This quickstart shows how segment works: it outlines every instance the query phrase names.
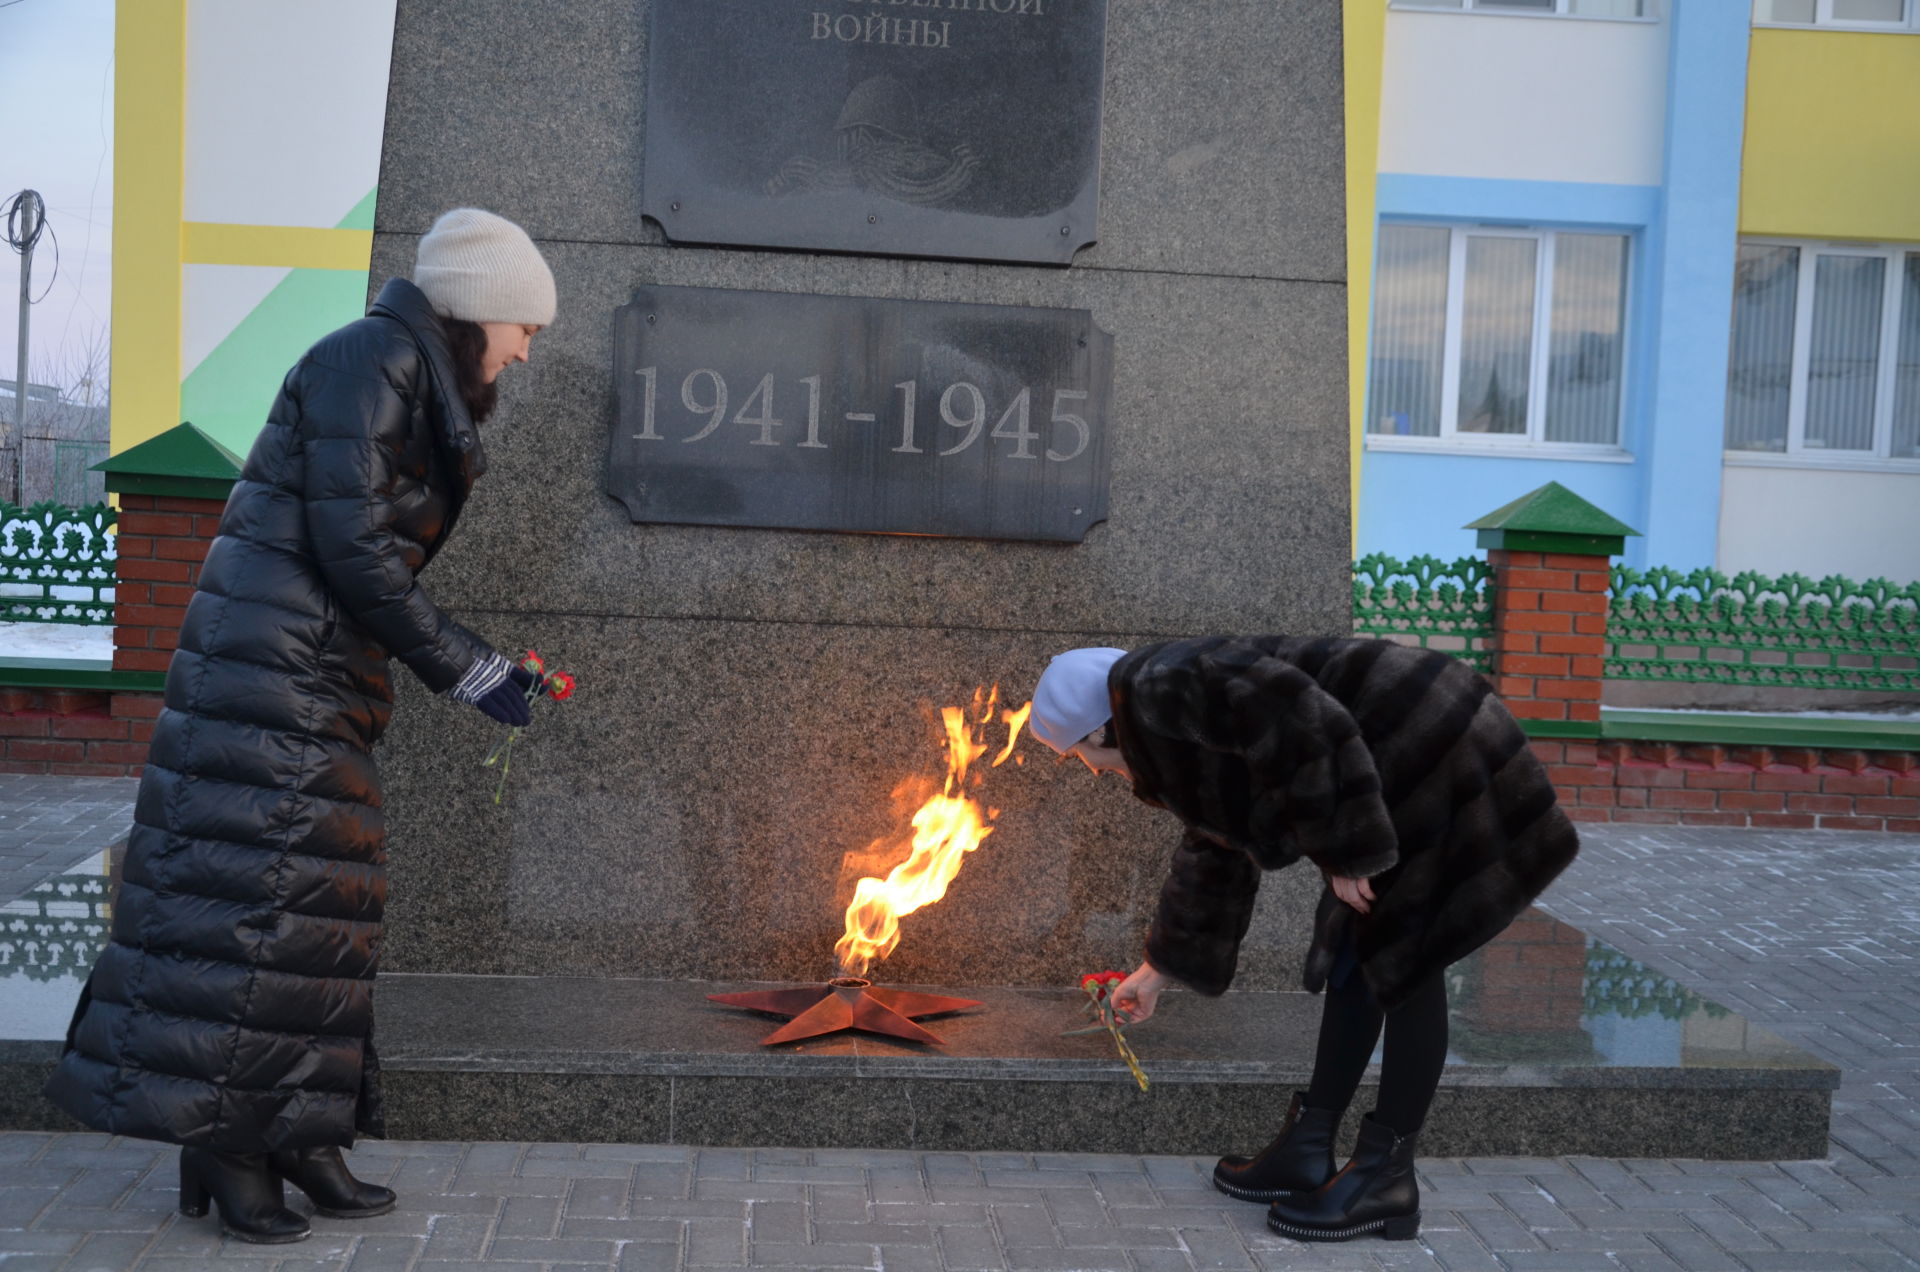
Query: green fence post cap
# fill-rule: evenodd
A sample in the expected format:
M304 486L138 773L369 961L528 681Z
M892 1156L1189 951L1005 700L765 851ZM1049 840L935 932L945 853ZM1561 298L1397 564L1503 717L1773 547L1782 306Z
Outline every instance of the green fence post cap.
M242 472L243 460L191 422L183 422L170 430L93 465L90 470L105 473L108 492L225 500Z
M1477 545L1482 548L1604 556L1618 556L1624 549L1624 538L1641 533L1558 483L1550 482L1463 527L1478 531Z

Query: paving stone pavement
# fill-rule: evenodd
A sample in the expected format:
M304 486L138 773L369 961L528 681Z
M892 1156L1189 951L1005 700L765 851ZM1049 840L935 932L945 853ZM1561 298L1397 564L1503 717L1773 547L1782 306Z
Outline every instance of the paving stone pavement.
M65 870L124 835L130 823L137 778L83 778L0 774L0 900L15 898L42 879Z
M1546 901L1549 909L1845 1066L1828 1161L1747 1163L1579 1158L1427 1160L1420 1163L1425 1219L1420 1240L1305 1247L1267 1232L1260 1207L1225 1199L1206 1184L1207 1159L545 1144L364 1142L352 1155L357 1172L403 1192L396 1213L357 1223L316 1217L314 1237L298 1246L258 1247L218 1238L210 1222L175 1216L172 1149L96 1135L0 1134L0 1269L416 1272L778 1268L882 1272L1316 1270L1806 1270L1920 1268L1920 1103L1920 836L1603 827Z

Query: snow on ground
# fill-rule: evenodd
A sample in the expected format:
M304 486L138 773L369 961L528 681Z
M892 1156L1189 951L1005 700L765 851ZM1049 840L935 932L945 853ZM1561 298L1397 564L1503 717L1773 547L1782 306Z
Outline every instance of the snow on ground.
M1843 710L1797 709L1777 711L1756 710L1744 708L1711 708L1699 709L1642 707L1629 709L1635 714L1660 714L1676 716L1749 714L1762 715L1791 715L1798 719L1820 719L1857 720L1883 722L1890 720L1920 720L1920 707L1892 707L1882 710ZM1603 713L1610 709L1603 706Z
M24 658L39 659L84 659L110 663L113 655L112 627L108 625L84 625L31 622L0 622L0 659Z

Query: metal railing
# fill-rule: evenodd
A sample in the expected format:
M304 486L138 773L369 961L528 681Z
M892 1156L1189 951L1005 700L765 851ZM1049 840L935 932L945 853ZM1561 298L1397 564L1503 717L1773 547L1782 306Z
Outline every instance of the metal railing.
M1749 572L1730 577L1710 569L1683 572L1663 567L1643 570L1613 567L1604 673L1608 679L1866 691L1920 692L1920 583L1897 585L1881 578L1860 583L1835 575L1817 582L1796 573L1775 577ZM1490 671L1495 577L1484 559L1469 556L1449 563L1426 555L1404 561L1373 553L1353 566L1353 631L1453 653L1483 672Z
M113 624L116 551L112 531L118 512L103 503L77 509L46 502L24 509L0 500L0 621L109 625Z
M1730 577L1708 568L1685 573L1662 567L1643 571L1614 567L1604 675L1612 679L1827 689L1912 691L1920 688L1920 583L1899 586L1879 578L1861 584L1835 575L1816 582L1795 573L1774 578L1749 571Z
M1360 559L1353 567L1353 623L1356 634L1385 638L1451 653L1483 673L1490 672L1493 629L1493 581L1490 567L1482 557L1466 557L1448 563L1426 555L1403 561L1376 553Z
M19 899L0 905L0 977L22 975L31 980L51 981L84 974L90 968L106 940L111 920L111 881L102 875L64 874L41 882Z

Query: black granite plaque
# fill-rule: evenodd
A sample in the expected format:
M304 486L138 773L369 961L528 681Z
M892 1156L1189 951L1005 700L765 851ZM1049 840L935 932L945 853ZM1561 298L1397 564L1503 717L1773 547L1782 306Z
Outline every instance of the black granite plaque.
M650 286L616 312L614 334L615 412L606 489L639 521L1077 542L1107 514L1107 414L1111 393L1112 341L1086 311Z
M653 0L642 208L676 241L851 252L1066 264L1095 237L1107 0Z

